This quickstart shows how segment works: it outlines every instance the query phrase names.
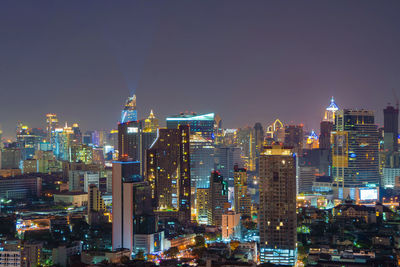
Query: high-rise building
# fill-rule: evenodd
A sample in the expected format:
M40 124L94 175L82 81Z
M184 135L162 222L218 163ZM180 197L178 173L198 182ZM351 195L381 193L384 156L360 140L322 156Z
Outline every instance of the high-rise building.
M156 132L159 127L159 123L157 118L155 116L153 112L153 110L151 110L150 114L146 120L145 118L144 125L144 132Z
M336 113L339 109L335 102L333 97L332 96L330 103L330 104L326 109L323 121L329 121L333 123L335 122L335 119Z
M222 239L225 240L231 240L231 239L235 240L240 240L241 236L241 223L240 225L241 214L233 211L228 211L227 213L222 215L222 222L221 226L222 234Z
M197 115L196 113L190 114L185 114L181 113L180 115L172 116L166 118L167 126L168 129L176 129L180 125L190 125L190 132L192 136L197 134L201 136L206 139L213 140L215 136L214 135L216 130L218 126L215 119L216 115L212 113Z
M196 192L197 210L197 221L199 224L203 224L207 225L208 223L208 214L209 200L210 202L209 195L209 188L197 188Z
M293 151L298 154L301 154L303 146L304 133L303 132L303 125L287 125L285 128L285 138L284 143L285 145L293 147Z
M379 185L380 181L379 167L378 146L379 140L377 127L374 122L374 115L373 111L344 109L336 112L335 121L331 138L332 142L332 174L338 187L362 187L368 185ZM344 198L348 196L340 196Z
M56 114L54 114L48 113L50 114L46 114L46 126L47 136L48 142L52 143L54 135L54 130L59 127L58 123L58 119Z
M227 184L222 176L216 171L212 171L210 178L209 198L208 219L208 224L213 225L219 226L222 222L222 214L226 213L228 209L227 210L228 196L228 191Z
M146 171L146 178L152 189L152 198L154 201L154 206L157 211L177 211L176 215L180 220L188 222L191 217L191 191L190 182L191 178L189 142L190 138L189 126L185 125L181 125L176 129L158 129L158 137L151 147L147 150Z
M274 145L266 148L264 152L260 155L260 179L259 190L260 196L259 219L260 243L260 260L262 263L267 262L283 265L295 265L297 254L296 241L297 243L296 191L296 158L292 149L281 145Z
M319 148L324 149L330 149L331 144L330 141L330 137L333 127L333 123L330 121L321 121L320 126L319 146Z
M223 176L229 187L234 187L234 168L236 164L240 167L244 165L242 161L241 155L241 151L240 147L233 147L219 146L215 148L215 170L219 171L222 176ZM209 187L208 183L203 187Z
M137 112L136 107L136 95L132 95L134 96L129 97L126 102L124 108L121 113L121 121L120 121L122 124L127 122L136 121L138 120Z
M112 228L112 247L114 251L123 248L130 249L132 252L133 246L133 214L134 204L131 195L133 192L129 189L130 185L125 186L125 182L139 182L143 179L140 175L140 162L124 161L113 161L112 180L112 197L113 201L112 214L113 221Z
M106 207L100 191L98 187L94 184L90 184L88 190L88 222L91 226L92 223L98 222L105 218L104 213L106 211Z
M384 146L385 162L385 167L392 168L396 168L400 167L400 163L398 145L398 119L399 109L392 106L389 106L384 109L384 143L383 148Z
M247 180L247 172L245 168L241 168L240 169L238 165L234 165L234 208L236 212L236 213L240 213L241 215L245 215L250 216L251 214L251 198L249 194L248 195Z
M254 126L254 132L256 149L259 153L263 148L264 142L264 130L261 123L257 122Z
M133 161L140 161L140 172L142 176L144 173L144 167L146 159L145 155L146 149L148 149L155 140L157 135L157 132L143 132L142 122L136 121L131 121L127 122L118 124L118 144L119 160L126 159Z

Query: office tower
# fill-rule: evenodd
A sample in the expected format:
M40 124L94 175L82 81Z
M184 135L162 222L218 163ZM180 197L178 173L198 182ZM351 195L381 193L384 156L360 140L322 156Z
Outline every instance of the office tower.
M240 225L241 214L233 211L228 211L227 213L222 215L222 222L221 226L222 234L222 239L225 240L240 240L241 236L241 223Z
M106 211L106 207L100 191L98 187L94 184L90 184L88 190L88 221L89 225L90 225L97 222L104 221L105 221L104 211Z
M263 148L264 138L264 130L261 123L257 122L254 126L255 140L256 148L257 150L261 150Z
M238 165L234 165L234 210L242 215L252 216L251 215L251 198L249 194L248 195L247 180L247 173L246 169L242 168L241 167L240 169Z
M378 132L377 127L374 123L374 112L365 110L355 110L346 109L336 112L335 121L331 138L332 142L332 174L338 187L362 187L368 185L379 185L380 181L379 169L378 146ZM339 191L339 196L344 198L347 196L341 196Z
M312 188L313 184L316 180L317 174L318 176L318 171L315 167L307 166L299 166L298 169L298 184L297 189L298 187L298 193L308 193L312 192Z
M152 189L152 195L154 206L157 211L171 211L176 212L176 217L183 221L190 222L191 214L190 198L191 194L190 182L191 178L189 141L190 137L189 126L185 125L181 125L176 129L159 129L158 137L152 146L147 150L146 171L146 178Z
M215 152L214 146L212 140L205 139L203 136L195 135L190 137L190 154L191 186L193 189L200 188L205 188L209 187L209 174L214 170Z
M333 97L332 96L330 103L330 104L326 109L323 121L328 121L334 123L335 121L336 113L339 109L335 102Z
M85 171L81 170L72 170L74 171L69 171L69 177L68 175L69 180L69 184L68 182L69 187L69 191L83 191L84 187L84 179Z
M88 192L89 188L89 186L93 184L94 185L98 188L100 188L100 174L97 172L85 172L84 175L84 183L83 190L84 192Z
M52 114L48 113L50 114L46 114L46 125L47 136L48 142L52 143L53 133L54 135L54 130L59 127L58 124L58 119L56 114Z
M303 135L304 137L303 129L303 125L289 125L285 127L285 136L284 143L286 146L290 146L293 147L293 152L299 154L297 155L301 154L303 146Z
M398 147L398 119L399 109L392 106L389 106L384 109L384 146L383 144L384 150L385 162L384 166L388 168L400 168L400 163Z
M72 144L68 146L68 161L73 162L82 162L86 164L91 164L93 161L93 154L94 148L91 146L83 144Z
M224 178L227 183L228 187L234 187L234 169L235 165L242 167L244 164L241 157L241 149L238 147L227 147L219 146L215 148L215 170L219 171ZM210 187L208 182L204 187Z
M113 161L112 180L112 197L113 201L112 214L113 221L112 228L112 246L113 250L124 248L132 250L133 248L133 218L132 213L134 208L134 204L131 198L132 191L129 191L129 186L124 187L125 182L139 182L143 179L140 175L140 163L131 161Z
M215 120L216 114L212 113L197 115L196 113L190 114L185 114L181 113L180 115L172 116L166 118L167 126L168 129L176 129L180 125L190 125L190 132L192 136L196 135L200 135L204 138L209 140L213 140L214 138L215 131L218 126Z
M118 145L119 159L127 159L140 162L140 172L142 176L144 173L144 167L146 159L145 156L146 149L148 149L155 140L157 135L157 132L146 132L142 131L142 122L136 121L131 121L127 122L118 124Z
M20 148L21 152L22 160L32 159L34 155L36 150L41 142L43 141L44 137L42 136L33 134L31 130L27 126L23 125L17 132L17 140L16 138L17 147Z
M238 145L242 150L242 155L244 159L244 163L246 167L249 171L254 171L256 168L256 148L254 135L253 128L249 127L247 127L242 129L238 129L237 134L237 141Z
M212 171L210 178L209 198L208 219L208 224L217 226L221 225L222 221L222 214L226 213L227 211L228 195L228 191L227 184L222 176L216 171Z
M333 127L333 123L330 121L321 121L320 126L320 127L319 148L324 149L330 149L331 144L330 141L330 137Z
M21 150L18 148L3 148L1 151L1 169L19 169L20 165L21 157Z
M153 112L153 110L151 110L150 114L146 120L145 118L144 125L144 132L156 132L159 127L159 123L157 118L155 116Z
M260 155L260 179L259 190L260 196L259 219L260 243L260 260L262 263L267 262L284 265L295 265L297 254L296 244L297 240L296 195L296 158L292 149L281 145L274 145L266 148L264 152Z
M82 144L82 134L80 130L79 125L76 123L74 123L72 127L73 134L71 142L77 144Z
M393 106L389 106L384 109L384 149L389 152L398 151L398 116L399 112L398 108L394 108Z
M136 107L136 95L132 95L134 96L128 98L125 104L124 108L121 113L121 121L120 121L122 124L127 122L136 121L138 120L137 112Z
M208 223L208 217L209 197L209 188L197 188L196 194L197 206L197 221L199 224L203 224L207 225Z

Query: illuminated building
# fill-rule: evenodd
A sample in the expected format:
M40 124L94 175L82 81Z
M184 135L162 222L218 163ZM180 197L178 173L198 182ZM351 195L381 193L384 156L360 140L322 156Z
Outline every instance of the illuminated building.
M400 188L400 168L383 168L382 184L381 182L382 187L387 188Z
M208 223L208 215L209 197L209 188L197 188L196 195L196 199L197 203L196 208L197 206L197 221L199 224L203 224L207 225Z
M94 184L90 184L88 190L88 222L90 225L94 222L98 221L97 218L105 217L104 216L104 211L106 211L106 207L100 191L96 185Z
M264 142L264 131L262 126L261 123L257 122L254 126L254 130L256 150L258 151L258 155L263 148Z
M36 173L37 171L37 160L33 159L29 159L31 160L24 160L22 164L22 173L26 174L27 173Z
M226 212L228 213L222 215L222 222L221 226L222 234L222 239L225 240L240 240L241 236L241 226L240 221L241 215L242 214L231 211Z
M88 192L90 185L95 185L98 189L100 186L100 181L99 183L100 176L98 172L97 173L91 172L85 172L83 178L83 190L84 192Z
M319 148L318 135L317 136L313 129L310 134L308 136L304 136L306 137L305 144L305 146L303 146L307 149L315 149Z
M153 112L153 110L151 110L150 114L146 120L145 118L144 125L144 132L156 132L159 127L158 119L155 116Z
M241 147L242 151L242 155L244 159L245 163L245 167L250 171L254 171L256 168L256 148L254 135L253 128L249 127L245 127L247 128L239 129L237 132L237 142L240 147Z
M21 267L21 252L18 248L18 250L0 250L0 265L2 266L17 267Z
M180 115L172 116L166 118L167 126L168 129L176 129L180 125L190 125L190 131L191 135L199 134L204 138L209 140L213 140L216 127L215 114L211 113L198 115L196 113L190 114L185 114L181 113Z
M82 162L86 164L89 164L93 162L93 148L94 147L83 144L73 144L69 146L68 147L69 151L68 156L68 160L71 162Z
M273 139L277 142L284 142L284 126L282 122L278 119L276 119L272 124L267 127L266 132L266 138Z
M333 97L332 96L330 103L330 104L326 109L324 117L324 121L328 121L334 123L335 121L335 117L336 113L339 109L335 102Z
M119 160L126 159L140 162L141 174L144 175L145 155L146 149L148 149L155 140L157 135L157 132L146 132L142 131L142 122L136 121L131 121L127 122L118 124L118 142Z
M128 98L125 104L124 108L121 113L121 123L124 123L138 120L136 106L136 95L132 95L134 96Z
M193 189L198 188L205 188L209 187L209 175L214 169L215 153L215 149L213 144L211 140L208 140L199 135L195 135L190 137L190 167L191 185Z
M146 171L146 178L152 189L152 197L154 202L154 206L157 211L172 211L176 213L176 217L183 221L189 222L191 218L191 189L190 182L191 178L189 142L190 138L189 126L185 125L181 125L176 129L158 129L158 137L151 147L147 150Z
M285 126L285 136L284 143L286 146L290 146L293 147L294 152L298 154L298 155L301 154L303 146L303 134L304 136L303 129L303 125L289 125Z
M74 123L72 127L73 135L72 139L72 143L78 144L82 144L82 134L80 130L79 125L76 123Z
M234 167L234 208L236 212L241 214L250 216L251 214L251 198L249 194L248 195L247 178L247 173L246 169L242 168L239 168L237 164Z
M228 195L228 191L227 184L222 176L216 171L212 171L210 178L209 198L208 219L208 224L217 226L221 225L222 221L222 214L227 212Z
M307 166L302 166L298 167L298 193L308 193L312 192L312 188L314 183L316 180L316 175L318 171L315 167Z
M374 123L374 115L372 111L360 110L352 110L346 109L336 112L335 118L335 122L331 138L332 148L332 174L338 187L362 187L369 184L379 185L380 181L378 150L378 132L377 127Z
M260 196L259 219L260 245L260 260L262 263L269 262L274 264L287 265L294 265L297 257L297 249L296 244L297 240L296 193L296 157L291 148L284 147L280 145L274 145L270 147L266 147L265 151L260 156L260 181L259 190Z
M55 129L59 127L58 124L58 119L56 114L52 114L48 113L50 114L46 114L46 125L47 136L48 142L52 143L54 135L54 133Z
M33 157L37 148L38 148L40 143L44 140L44 137L39 135L35 135L32 131L32 129L30 129L26 126L22 125L20 128L17 132L17 140L16 140L18 148L22 149L21 150L21 154L22 160L33 159Z
M339 109L335 102L333 96L331 99L330 105L326 108L325 112L324 117L320 124L320 130L319 147L322 149L329 149L331 148L330 137L331 133L335 119L335 114Z
M215 148L215 169L219 171L222 176L223 176L229 187L234 187L234 169L235 165L243 166L241 155L241 149L238 147L223 147L219 146ZM205 186L203 187L209 187L209 180Z

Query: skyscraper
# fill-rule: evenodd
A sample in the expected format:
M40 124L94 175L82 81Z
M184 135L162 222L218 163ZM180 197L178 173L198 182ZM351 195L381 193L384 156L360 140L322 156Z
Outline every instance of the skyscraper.
M275 264L288 265L294 265L296 261L297 253L296 245L297 239L296 227L297 229L296 206L296 159L291 148L280 146L282 145L274 145L267 148L260 156L260 183L259 187L260 195L259 221L260 239L260 258L261 262L270 262Z
M324 117L320 124L319 148L324 149L330 149L331 144L330 142L330 138L331 132L333 128L334 118L335 120L335 114L339 109L335 102L333 96L331 99L330 105L326 108L325 112Z
M48 142L52 143L52 139L53 135L55 129L58 128L58 119L56 114L54 114L48 113L50 114L46 114L46 124L47 136Z
M112 197L113 201L112 216L113 220L112 229L112 246L113 250L124 248L132 250L133 248L133 237L134 231L133 216L134 204L131 197L130 185L125 185L125 183L134 182L141 182L142 178L140 175L140 162L124 161L113 161L112 180Z
M234 165L234 208L236 212L236 213L240 213L241 215L245 215L250 216L251 214L251 198L249 194L248 195L247 180L247 173L246 169L242 168L241 167L240 169L238 165Z
M399 109L392 106L389 106L384 109L384 151L386 160L385 161L385 167L396 168L400 167L398 145L398 119Z
M151 147L147 150L146 169L146 178L150 185L152 190L152 197L155 209L160 212L167 211L175 212L175 216L181 220L188 222L191 218L191 207L190 202L191 191L190 182L191 178L189 141L190 137L189 126L185 125L181 125L176 129L159 129L158 133L158 137Z
M133 121L137 121L138 119L136 107L136 95L134 95L130 97L129 96L125 104L124 108L121 113L121 121L119 122L124 123Z
M302 151L303 145L304 134L303 131L303 125L287 125L285 128L285 136L284 143L285 145L293 147L294 152L300 155Z
M222 214L226 213L227 211L228 195L228 191L227 184L222 177L218 171L213 171L210 177L209 200L208 205L209 203L208 214L208 224L218 226L222 224Z
M206 139L213 140L215 136L214 135L216 130L218 126L215 120L216 114L212 113L197 115L196 113L190 114L183 114L172 116L166 118L167 126L168 129L176 129L180 125L189 125L190 129L191 135L199 134Z
M378 149L378 133L377 126L374 122L374 115L373 111L344 109L336 112L335 121L331 138L332 146L332 173L336 184L340 187L361 187L370 184L379 185L380 181ZM348 196L340 196L344 198Z
M155 116L152 109L151 109L150 114L146 120L145 118L144 125L144 132L156 132L159 127L159 123L157 118Z

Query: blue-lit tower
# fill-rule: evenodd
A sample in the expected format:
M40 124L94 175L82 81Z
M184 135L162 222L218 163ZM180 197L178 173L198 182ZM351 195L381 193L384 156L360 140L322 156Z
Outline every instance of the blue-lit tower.
M127 99L125 106L121 113L121 123L124 123L138 120L136 106L136 95L133 95Z

